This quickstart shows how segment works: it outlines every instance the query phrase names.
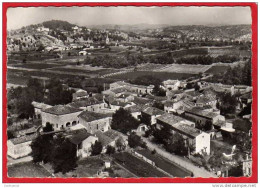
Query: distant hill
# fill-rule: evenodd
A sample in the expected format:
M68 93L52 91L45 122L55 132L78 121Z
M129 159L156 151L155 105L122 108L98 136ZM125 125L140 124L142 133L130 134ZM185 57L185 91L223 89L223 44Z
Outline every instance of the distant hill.
M68 31L70 31L73 29L71 28L77 25L73 24L72 24L66 21L56 20L50 20L52 21L47 21L42 23L43 26L50 29L54 30L55 29L60 29Z

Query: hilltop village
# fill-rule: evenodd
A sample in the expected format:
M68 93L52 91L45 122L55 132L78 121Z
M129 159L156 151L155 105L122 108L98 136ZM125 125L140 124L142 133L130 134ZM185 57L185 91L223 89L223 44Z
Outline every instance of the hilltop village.
M245 27L237 37L225 35L225 26L214 28L222 31L222 37L211 28L192 29L188 27L170 30L174 28L148 29L141 31L127 31L116 27L108 29L92 29L57 21L52 21L37 25L30 26L8 33L8 73L7 77L8 91L8 129L7 136L9 175L19 176L19 169L33 169L33 174L52 177L210 177L251 176L252 170L251 145L252 131L251 109L252 99L251 72L250 33L246 32L246 26L229 26L234 29Z

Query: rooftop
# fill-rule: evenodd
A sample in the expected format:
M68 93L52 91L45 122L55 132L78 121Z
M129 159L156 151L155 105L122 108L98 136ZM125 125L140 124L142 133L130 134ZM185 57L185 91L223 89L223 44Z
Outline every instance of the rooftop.
M172 126L173 129L181 134L185 135L191 138L195 138L202 133L202 131L189 125L181 123L178 123Z
M97 113L88 111L84 111L77 116L79 117L86 121L87 122L91 122L96 120L103 119L108 117L112 117L112 114L105 114Z
M135 105L125 108L126 111L127 109L130 113L139 112L140 112L145 108L147 107L143 105L138 105L140 104L136 105Z
M158 117L157 116L157 120L158 120L172 126L177 123L182 121L186 119L184 119L178 116L172 114L166 113L164 113L164 114Z
M110 144L110 143L114 141L115 140L111 138L106 135L100 131L98 131L95 133L95 137L96 135L98 137L98 141L101 142L102 146L106 146Z
M109 104L116 106L124 107L132 103L127 103L119 101L114 101Z
M46 104L33 101L32 104L35 108L42 109L46 109L52 107L51 105Z
M55 106L54 106L50 108L44 109L43 112L52 114L57 115L62 115L74 113L82 111L81 110L71 107L63 105L57 105Z
M37 136L37 133L33 134L27 135L21 137L10 139L11 142L15 145L27 142L34 140Z
M71 142L76 145L77 145L79 144L90 136L92 136L90 133L86 132L80 132L76 134L74 134L68 137L68 138L70 141Z
M152 116L155 115L161 115L165 114L165 112L157 108L153 107L149 107L145 108L142 112L143 112L147 114Z
M186 108L185 113L188 113L200 116L205 117L209 119L211 119L219 115L219 114L212 112L208 112L201 109L195 108L190 108L192 109L187 109Z
M119 137L122 136L122 133L119 132L115 130L111 129L109 129L109 130L103 133L105 135L109 137L114 140Z

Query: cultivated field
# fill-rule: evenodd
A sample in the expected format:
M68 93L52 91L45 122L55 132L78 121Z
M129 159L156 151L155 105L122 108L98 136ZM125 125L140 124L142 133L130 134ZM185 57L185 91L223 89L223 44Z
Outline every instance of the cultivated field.
M212 65L196 65L180 64L173 64L162 68L159 70L157 71L163 72L180 73L193 74L197 74L206 72L211 66Z
M190 73L183 73L167 72L159 71L161 72L144 71L134 71L132 72L128 72L121 74L110 76L110 78L120 79L125 80L133 80L137 78L138 77L147 75L152 76L156 78L158 78L162 80L173 79L186 79L195 75L196 74Z
M148 163L144 161L143 160L133 156L130 154L126 152L122 153L118 153L113 155L115 161L128 170L139 177L168 177L167 175L158 170L154 167Z
M51 177L51 174L47 171L41 166L33 163L31 162L25 162L27 163L22 163L14 165L8 167L8 176L11 177Z
M212 47L210 48L209 49L209 55L213 57L216 57L222 55L226 55L241 56L239 55L244 56L251 56L251 52L246 50L240 50L234 47Z

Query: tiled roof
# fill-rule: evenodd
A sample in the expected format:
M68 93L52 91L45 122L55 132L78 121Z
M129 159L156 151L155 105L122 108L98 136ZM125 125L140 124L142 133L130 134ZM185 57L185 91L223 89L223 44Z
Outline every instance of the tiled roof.
M114 140L119 137L122 136L122 133L119 132L115 130L111 129L109 129L109 130L103 133L105 135L109 137L113 140Z
M135 106L131 106L124 109L127 110L131 113L137 112L141 112L143 109L147 107L148 106L140 105L133 105Z
M81 132L79 133L78 133L68 137L68 138L70 141L71 142L76 145L77 145L79 144L90 136L92 136L90 133L86 132Z
M129 104L130 104L132 103L127 103L119 101L114 101L109 104L116 106L124 107Z
M82 111L81 110L71 107L63 105L57 105L55 106L54 106L50 108L44 109L43 111L47 113L58 115L62 115L78 112Z
M96 135L98 137L98 141L101 142L102 146L106 146L110 144L110 143L114 141L113 139L107 136L100 131L98 131L95 133L95 137Z
M177 131L181 134L185 135L192 138L195 138L202 133L202 131L189 125L181 123L176 123L178 124L173 125L173 129L176 131Z
M155 115L161 115L165 113L165 112L157 108L153 107L149 107L145 108L142 112L143 112L147 114L152 116Z
M34 133L36 134L26 135L21 137L10 139L11 142L15 145L27 142L34 140L37 136L37 133Z
M84 111L77 116L79 117L86 121L87 122L91 122L96 120L103 119L108 117L112 117L112 114L105 114L97 113L88 111Z
M134 100L132 102L136 104L141 104L145 105L146 104L154 102L152 101L154 100L140 97L134 97Z
M185 112L188 113L204 117L211 119L219 115L219 114L212 112L207 112L197 108L192 108L190 109L186 109Z
M189 91L185 92L185 94L190 96L195 97L202 95L200 92L196 91Z
M92 105L104 103L103 98L103 94L102 96L98 95L96 95L91 97L90 97L86 99L76 101L68 104L68 106L70 106L76 108L91 106Z
M33 101L32 104L35 108L42 109L46 109L52 107L51 105L46 104Z
M186 120L178 116L172 114L166 113L164 113L164 114L158 117L157 116L157 120L158 120L172 126L177 123Z
M196 103L200 103L204 104L210 102L215 101L215 99L209 97L203 96L199 97L196 102Z

